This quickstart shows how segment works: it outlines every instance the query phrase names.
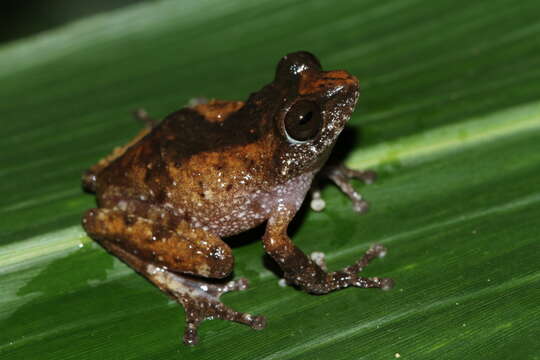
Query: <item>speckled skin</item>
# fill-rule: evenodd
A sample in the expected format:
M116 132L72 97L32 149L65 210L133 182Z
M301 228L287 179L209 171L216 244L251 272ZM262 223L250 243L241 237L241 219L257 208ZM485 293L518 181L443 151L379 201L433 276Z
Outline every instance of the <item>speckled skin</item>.
M266 325L264 318L234 311L221 303L218 298L223 292L244 289L248 285L244 279L223 285L209 284L199 277L224 278L232 272L234 260L231 249L220 238L244 232L266 221L268 226L263 239L264 250L282 267L287 281L309 292L321 294L347 286L370 287L390 287L390 279L361 278L356 274L374 257L384 252L382 247L374 247L356 264L341 271L328 273L296 247L287 235L287 226L300 207L317 173L321 170L337 138L351 115L358 98L358 80L344 71L323 71L317 59L309 53L299 52L284 56L278 65L274 81L251 95L246 102L210 101L177 111L152 128L146 128L132 141L95 165L83 177L83 186L97 195L98 208L89 210L83 218L83 226L90 236L186 307L187 324L184 340L189 345L197 342L197 326L203 319L217 317L244 323L258 330ZM322 122L315 135L306 141L297 141L283 123L287 114L301 100L316 104ZM323 170L358 204L365 204L347 181L352 177L370 180L373 173L354 172L339 166Z

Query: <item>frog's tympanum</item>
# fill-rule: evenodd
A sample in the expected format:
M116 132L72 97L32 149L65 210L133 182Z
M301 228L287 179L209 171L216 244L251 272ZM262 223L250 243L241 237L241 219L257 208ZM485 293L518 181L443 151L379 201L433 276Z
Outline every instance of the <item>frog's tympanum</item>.
M266 326L265 317L234 311L218 299L225 292L247 289L247 279L226 281L233 269L234 260L231 248L221 239L266 223L266 229L262 241L265 250L281 268L286 282L310 293L323 294L351 286L363 288L391 288L391 279L359 277L358 273L374 258L385 254L385 248L376 244L354 264L339 271L327 272L322 258L307 256L295 246L287 234L287 227L299 209L316 175L330 178L352 199L355 211L362 212L368 207L348 181L353 177L368 183L375 179L372 171L354 171L339 165L324 165L338 137L351 115L359 95L358 79L343 70L323 71L318 60L308 52L296 52L283 57L278 65L274 80L244 101L199 101L168 116L159 123L151 122L143 110L137 114L149 124L132 141L91 167L83 177L83 188L96 194L98 207L85 212L82 222L87 233L109 251L183 305L186 315L185 344L194 344L198 342L197 329L202 320L217 318L238 322L260 330ZM313 190L312 209L322 210L324 203L317 189Z

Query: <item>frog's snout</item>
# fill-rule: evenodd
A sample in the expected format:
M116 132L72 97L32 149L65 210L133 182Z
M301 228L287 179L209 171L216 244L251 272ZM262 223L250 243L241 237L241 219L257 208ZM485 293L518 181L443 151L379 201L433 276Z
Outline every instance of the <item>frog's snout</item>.
M332 71L323 72L321 78L324 83L326 88L331 89L336 93L342 91L349 93L353 93L358 92L359 88L359 82L357 78L346 71L342 70L336 70Z
M342 70L334 70L332 71L328 71L320 72L314 80L313 75L302 77L299 84L299 94L304 95L320 93L318 94L324 94L327 99L338 94L357 94L359 89L359 83L357 78L346 71Z

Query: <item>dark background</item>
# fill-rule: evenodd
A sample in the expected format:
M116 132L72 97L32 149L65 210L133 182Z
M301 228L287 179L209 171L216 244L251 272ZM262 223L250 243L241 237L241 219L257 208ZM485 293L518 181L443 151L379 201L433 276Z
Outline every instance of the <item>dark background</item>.
M34 34L58 27L87 16L123 7L129 5L150 0L2 0L0 3L0 43L5 43Z

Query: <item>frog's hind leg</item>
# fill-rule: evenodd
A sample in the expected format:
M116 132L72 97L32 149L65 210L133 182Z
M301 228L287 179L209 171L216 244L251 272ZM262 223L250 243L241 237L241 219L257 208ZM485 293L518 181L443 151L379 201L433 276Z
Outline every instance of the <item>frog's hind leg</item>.
M194 345L198 343L198 337L197 332L199 324L206 319L220 318L221 319L241 323L249 326L254 329L258 330L263 329L266 325L266 319L262 316L254 316L248 313L244 313L236 311L223 304L219 299L222 294L232 291L243 290L247 289L248 283L246 279L241 279L228 282L224 284L216 284L205 282L195 278L177 274L152 265L147 265L147 271L152 277L151 281L178 301L182 303L186 314L186 325L184 333L184 343L190 345Z
M265 327L265 318L235 311L222 303L218 298L225 292L247 289L247 280L243 279L221 283L206 281L198 277L177 274L181 272L204 277L223 278L230 274L233 266L233 259L231 250L221 239L201 229L193 228L185 221L181 221L173 231L156 226L151 220L132 215L118 209L91 209L84 216L83 225L88 234L105 248L138 272L163 291L183 305L186 315L186 326L184 336L184 343L192 345L198 343L197 328L204 319L219 318L248 325L254 329L261 329Z

